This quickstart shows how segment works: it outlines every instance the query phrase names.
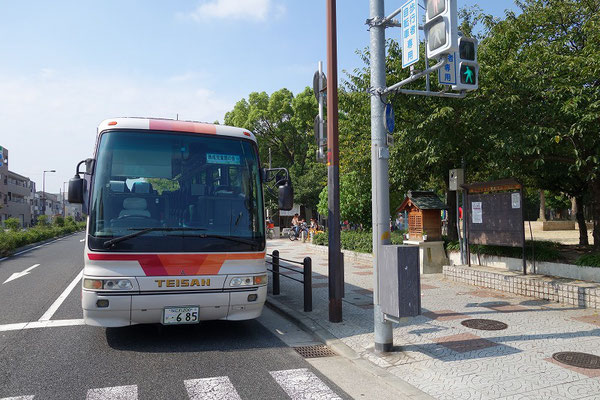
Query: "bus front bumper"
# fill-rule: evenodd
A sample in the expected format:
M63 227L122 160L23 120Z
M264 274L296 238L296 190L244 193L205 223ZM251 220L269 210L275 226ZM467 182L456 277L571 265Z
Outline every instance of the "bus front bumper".
M108 294L86 290L82 290L82 303L84 323L88 325L107 327L118 327L138 324L163 323L163 312L165 307L188 306L199 306L199 321L216 320L243 320L256 318L260 316L266 299L267 291L266 285L251 289L238 291L203 293L180 293L166 294L162 293L150 294ZM98 300L107 300L109 304L105 307L99 307ZM256 300L250 302L249 295L256 294Z

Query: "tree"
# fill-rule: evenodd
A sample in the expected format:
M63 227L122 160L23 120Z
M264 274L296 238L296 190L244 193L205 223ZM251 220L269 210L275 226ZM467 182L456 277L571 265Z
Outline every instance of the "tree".
M340 174L340 214L341 220L347 220L351 223L356 224L361 224L365 227L371 228L372 215L371 192L370 180L364 178L359 171L352 171L344 174ZM320 200L318 206L318 211L321 215L328 216L328 188L324 187L320 194Z
M576 199L580 205L585 196L590 196L593 210L595 247L600 248L600 135L598 121L600 106L600 0L526 0L516 2L523 12L518 16L509 12L505 21L487 21L490 33L481 44L479 56L484 73L481 78L482 88L476 97L481 100L479 108L483 113L481 121L502 133L494 152L512 165L508 169L531 180L541 188L563 192ZM581 233L582 219L578 218Z
M295 202L314 208L317 206L319 193L326 182L326 167L316 162L315 157L316 144L314 143L313 124L314 118L318 112L316 100L311 89L307 88L296 96L287 89L282 89L271 94L254 92L249 95L248 100L244 99L237 102L233 110L225 114L225 124L245 128L252 131L256 136L258 141L259 151L263 166L267 166L270 148L273 167L285 167L290 170L295 192Z

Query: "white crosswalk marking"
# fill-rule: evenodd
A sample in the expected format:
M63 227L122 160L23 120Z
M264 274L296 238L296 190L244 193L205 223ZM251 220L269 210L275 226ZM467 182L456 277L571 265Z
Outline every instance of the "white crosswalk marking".
M273 377L284 390L292 400L335 400L340 398L312 372L305 368L295 369L269 372Z
M218 377L199 379L185 380L184 383L190 399L193 400L241 400L241 398L234 387L230 380L227 376Z
M0 399L1 400L33 400L35 396L31 395L30 396L26 396L10 397Z
M275 371L270 371L271 375L292 400L342 400L339 396L335 393L313 373L306 368ZM190 400L242 400L228 376L185 380L184 384ZM138 389L137 385L110 387L89 389L85 400L138 400ZM34 395L0 398L0 400L34 400Z
M102 388L92 389L88 390L86 400L137 400L138 396L137 385L129 385L127 386L119 386Z

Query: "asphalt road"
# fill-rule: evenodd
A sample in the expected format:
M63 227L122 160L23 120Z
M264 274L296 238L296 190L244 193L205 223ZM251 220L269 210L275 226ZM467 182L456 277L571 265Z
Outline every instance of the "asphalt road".
M76 234L13 257L0 261L0 390L0 399L15 397L21 399L252 399L350 398L345 393L267 329L261 319L241 322L213 321L194 326L166 327L155 325L105 329L81 325L80 286L75 283L83 265L83 234ZM71 283L73 290L65 291ZM56 300L65 295L64 301Z

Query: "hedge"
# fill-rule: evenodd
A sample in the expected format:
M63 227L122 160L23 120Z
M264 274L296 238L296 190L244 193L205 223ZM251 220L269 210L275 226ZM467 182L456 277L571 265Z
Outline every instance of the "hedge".
M560 244L555 242L547 241L526 241L526 260L532 260L535 254L535 261L547 261L551 262L560 260ZM481 245L473 244L469 247L471 248L471 253L502 257L522 258L522 247L514 247L490 245ZM460 251L458 241L445 241L447 251Z
M342 249L366 253L372 253L372 233L369 231L341 231L341 235L340 240ZM322 233L317 233L313 238L313 244L328 246L328 235L327 231ZM394 231L391 235L392 244L403 244L403 231Z
M85 229L87 223L83 222L76 222L65 219L63 226L53 225L39 225L25 230L17 231L5 231L0 228L0 256L3 257L9 255L16 249L26 245L61 236Z
M575 262L575 264L581 266L596 267L600 267L600 253L593 253L591 254L586 254L579 257Z

